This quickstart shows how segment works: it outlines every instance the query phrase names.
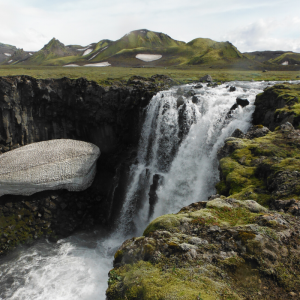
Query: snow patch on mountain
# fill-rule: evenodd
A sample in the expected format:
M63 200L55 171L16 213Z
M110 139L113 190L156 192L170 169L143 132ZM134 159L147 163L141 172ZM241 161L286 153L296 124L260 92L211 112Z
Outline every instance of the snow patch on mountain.
M138 54L137 53L136 58L141 60L145 62L149 62L161 59L162 57L162 55L146 54Z

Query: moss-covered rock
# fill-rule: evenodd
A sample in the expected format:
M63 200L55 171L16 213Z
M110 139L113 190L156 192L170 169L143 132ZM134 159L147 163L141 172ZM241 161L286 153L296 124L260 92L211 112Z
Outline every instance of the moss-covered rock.
M195 203L182 209L178 214L162 216L150 223L146 230L143 237L126 240L115 255L114 268L109 275L109 286L107 290L107 299L215 299L290 299L290 292L300 296L300 267L299 260L300 238L298 233L300 229L300 222L298 218L292 215L268 210L254 201L244 201L233 199L217 198L207 202Z
M255 102L256 107L255 111L253 115L253 124L256 125L262 124L272 130L284 123L289 122L296 127L298 127L300 123L300 84L291 84L286 83L282 84L278 84L271 87L266 88L264 92L258 95L257 96Z
M268 206L271 200L278 199L300 199L300 174L298 171L300 167L300 131L294 129L291 124L286 123L273 132L269 132L264 136L251 139L229 137L225 142L225 146L219 151L221 177L221 181L217 184L218 193L226 196L230 196L242 200L251 199L257 201L261 204Z

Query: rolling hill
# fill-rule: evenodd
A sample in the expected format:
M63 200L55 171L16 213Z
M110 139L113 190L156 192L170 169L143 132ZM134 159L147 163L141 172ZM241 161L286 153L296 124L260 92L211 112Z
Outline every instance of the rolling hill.
M289 51L256 51L254 52L244 53L244 55L250 59L260 62L269 64L280 65L284 65L282 64L289 65L296 65L300 64L300 53L296 53Z

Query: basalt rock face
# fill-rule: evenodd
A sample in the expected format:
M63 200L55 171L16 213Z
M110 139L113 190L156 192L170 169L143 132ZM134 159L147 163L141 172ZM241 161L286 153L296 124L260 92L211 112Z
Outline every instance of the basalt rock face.
M78 229L87 228L96 224L110 224L117 215L121 207L126 187L130 165L135 160L139 137L144 115L144 109L155 94L175 84L169 77L162 75L156 75L149 78L134 76L124 85L104 87L85 79L72 80L68 78L41 80L26 76L6 77L0 78L0 155L21 146L38 142L56 139L73 139L92 143L100 148L101 154L97 164L97 172L93 184L83 192L54 191L47 191L38 193L31 196L17 196L5 195L0 198L0 231L5 232L5 236L0 237L0 254L6 252L19 243L42 236L66 236Z
M152 221L146 229L143 236L125 241L116 253L114 261L114 269L109 272L109 286L106 293L108 300L125 299L287 299L299 298L300 293L299 240L300 223L298 218L288 213L280 213L268 210L252 200L241 201L232 198L228 199L212 197L211 201L194 203L181 209L178 214L164 215Z
M94 82L83 79L72 80L67 78L58 79L40 80L25 76L0 78L0 143L4 151L11 148L15 145L25 145L30 143L53 139L68 138L92 142L100 148L103 153L108 153L117 148L119 143L126 144L137 143L139 136L139 129L141 108L146 106L152 97L157 91L165 88L172 83L170 78L162 77L148 79L132 77L126 86L101 87Z
M267 127L271 130L273 130L277 127L287 122L289 122L295 127L299 126L300 122L299 104L300 98L300 84L289 84L286 83L282 84L278 84L271 87L266 88L262 94L257 95L255 102L256 109L253 115L253 125L263 125Z

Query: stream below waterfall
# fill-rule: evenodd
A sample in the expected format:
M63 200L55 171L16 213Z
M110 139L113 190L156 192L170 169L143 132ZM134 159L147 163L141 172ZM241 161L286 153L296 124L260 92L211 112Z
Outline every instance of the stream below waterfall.
M59 240L55 245L45 240L40 240L30 247L21 246L7 256L0 259L0 300L84 300L105 299L109 271L112 267L113 256L118 247L129 237L142 235L149 221L163 214L178 212L182 207L194 202L207 200L209 196L215 193L215 185L219 179L217 151L236 128L246 132L251 125L251 118L254 108L255 96L267 86L267 82L230 82L237 90L230 93L226 83L211 89L205 85L200 89L195 89L193 84L182 86L183 91L195 90L198 101L184 97L184 104L177 108L177 87L157 94L145 109L145 119L139 144L136 164L131 166L130 181L119 220L114 231L109 233L101 230L79 233L67 238ZM251 104L243 108L239 107L228 117L229 110L235 103L237 97L247 98ZM149 193L154 177L157 185L156 196L149 204Z

